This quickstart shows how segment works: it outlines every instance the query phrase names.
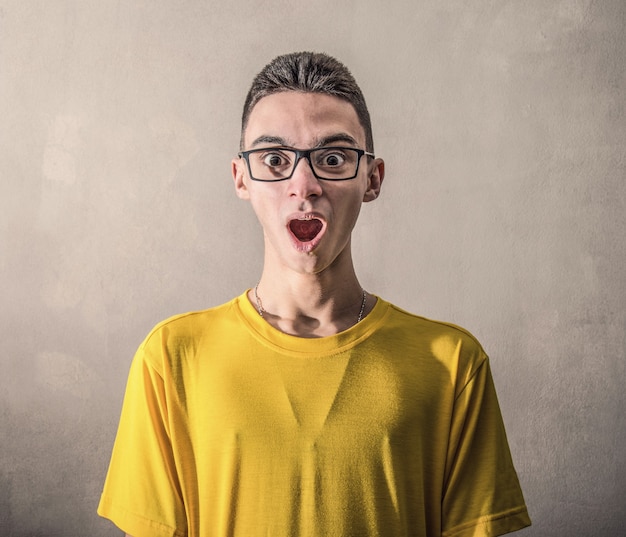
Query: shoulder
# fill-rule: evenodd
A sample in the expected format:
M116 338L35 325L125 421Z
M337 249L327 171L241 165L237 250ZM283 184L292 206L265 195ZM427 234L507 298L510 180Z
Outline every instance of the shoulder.
M409 312L388 302L389 313L382 330L387 332L388 338L399 342L404 348L413 349L418 349L421 354L425 354L435 359L446 367L453 376L462 383L468 381L488 359L487 355L478 339L468 330L455 324L432 319Z
M407 334L418 337L439 338L443 338L453 341L462 342L469 346L472 346L482 350L482 346L476 337L468 330L462 327L452 323L432 319L409 312L391 303L387 303L389 310L387 325L398 329L405 330Z
M214 328L216 324L224 321L233 315L233 306L236 299L230 301L221 305L202 310L188 312L174 315L156 324L148 334L142 344L144 346L154 344L156 340L162 342L164 338L169 340L173 339L182 338L196 337L206 330Z
M145 362L160 371L165 364L175 362L184 356L188 357L195 353L203 341L227 337L233 331L229 327L236 326L238 317L235 311L235 305L237 298L221 305L202 310L183 313L172 316L158 323L152 328L138 348L136 359Z

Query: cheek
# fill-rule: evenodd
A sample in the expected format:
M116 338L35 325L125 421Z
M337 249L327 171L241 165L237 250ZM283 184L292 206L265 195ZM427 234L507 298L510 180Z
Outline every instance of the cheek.
M343 224L350 232L356 221L361 210L362 200L362 195L359 193L352 193L343 197L342 198L339 204L335 204L335 218L343 223Z
M271 225L277 223L280 219L280 208L278 198L269 194L255 195L251 192L250 199L252 207L258 219L264 226L267 224Z

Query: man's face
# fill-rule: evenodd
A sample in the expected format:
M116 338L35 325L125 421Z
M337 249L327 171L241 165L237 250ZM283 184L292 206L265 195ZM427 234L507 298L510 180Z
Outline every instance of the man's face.
M238 197L250 201L264 231L266 263L277 263L281 269L288 268L300 273L317 273L342 260L350 260L350 237L362 204L377 198L384 175L383 160L362 156L360 162L358 173L354 179L342 181L319 180L315 177L306 159L299 160L291 179L275 182L259 182L251 179L244 159L233 159L232 170ZM244 150L278 147L305 149L328 146L365 148L365 133L351 104L335 97L323 94L286 91L262 98L252 109L244 135Z

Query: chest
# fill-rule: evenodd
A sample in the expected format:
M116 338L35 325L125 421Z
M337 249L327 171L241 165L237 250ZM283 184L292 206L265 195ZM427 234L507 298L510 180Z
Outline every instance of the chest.
M203 444L221 443L224 438L232 438L261 450L270 445L274 454L277 449L292 449L294 444L343 445L347 453L357 452L389 442L393 444L420 443L420 438L446 435L453 402L452 388L447 371L427 353L396 354L380 348L360 349L331 356L307 358L289 356L263 349L248 348L247 352L238 352L222 356L198 356L191 371L178 380L183 383L184 403L180 409L190 437Z

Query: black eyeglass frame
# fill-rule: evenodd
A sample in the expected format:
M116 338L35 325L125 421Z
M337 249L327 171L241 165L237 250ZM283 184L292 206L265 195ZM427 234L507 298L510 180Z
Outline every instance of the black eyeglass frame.
M313 174L317 179L327 181L344 181L354 179L358 174L361 158L365 155L369 157L375 158L375 154L358 148L341 146L325 146L304 150L283 146L271 147L257 148L239 152L237 157L243 158L246 162L249 173L251 179L260 182L278 182L290 179L293 175L302 157L306 159ZM249 160L249 154L265 151L270 151L272 150L286 150L296 154L296 158L291 173L287 177L276 179L259 179L254 177ZM321 177L316 172L310 157L311 152L326 150L334 150L332 149L353 151L357 153L357 163L355 172L351 177L333 178Z

